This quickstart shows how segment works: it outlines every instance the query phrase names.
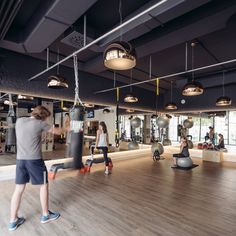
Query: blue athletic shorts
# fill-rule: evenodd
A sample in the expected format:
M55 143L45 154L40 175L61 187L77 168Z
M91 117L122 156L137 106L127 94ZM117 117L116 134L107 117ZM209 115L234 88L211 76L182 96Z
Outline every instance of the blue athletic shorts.
M37 159L39 160L17 160L16 165L16 178L15 183L18 184L25 184L29 182L29 181L34 185L40 185L48 183L48 176L47 169L43 160L41 159Z

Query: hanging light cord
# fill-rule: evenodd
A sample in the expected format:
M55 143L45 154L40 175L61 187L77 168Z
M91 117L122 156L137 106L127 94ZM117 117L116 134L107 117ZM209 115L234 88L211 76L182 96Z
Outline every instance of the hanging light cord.
M152 57L150 54L149 67L149 79L153 78L152 77Z
M116 86L116 72L115 70L113 75L114 85L114 89Z
M133 70L131 68L130 72L130 93L132 93L132 85L131 84L132 84Z
M173 100L173 94L172 89L173 85L173 81L171 81L171 103Z
M47 68L49 68L49 48L47 48Z
M60 60L60 57L59 52L60 52L58 47L57 52L57 62L61 61ZM57 69L57 74L59 74L59 65L61 64L58 64Z
M119 3L119 14L120 20L120 24L121 26L123 22L122 17L122 0L120 0ZM122 29L121 27L120 29L120 41L122 41L123 40Z
M223 96L225 96L225 71L223 69L223 79L222 84L223 86L222 85L223 91Z
M194 49L195 43L193 43L191 44L192 48L192 71L194 68ZM192 81L194 81L194 70L192 73Z
M73 107L78 103L84 107L84 106L79 96L79 86L78 71L78 64L77 55L74 55L73 59L74 63L74 68L75 84L75 92L74 105Z

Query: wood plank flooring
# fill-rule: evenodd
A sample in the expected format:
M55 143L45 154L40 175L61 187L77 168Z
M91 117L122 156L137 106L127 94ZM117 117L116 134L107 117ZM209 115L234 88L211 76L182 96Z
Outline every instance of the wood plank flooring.
M103 165L96 164L89 175L78 175L76 171L64 171L59 173L57 179L50 183L50 209L60 211L62 217L57 221L42 225L39 221L40 211L38 188L28 184L22 203L21 212L26 218L26 222L14 232L8 232L7 227L11 195L14 188L14 181L0 182L0 236L12 235L17 236L39 236L43 235L58 236L152 236L223 236L236 236L236 166L223 165L195 160L200 166L190 171L174 170L170 168L172 162L168 159L158 162L153 162L149 156L144 158L124 161L115 161L113 174L109 176L104 176Z

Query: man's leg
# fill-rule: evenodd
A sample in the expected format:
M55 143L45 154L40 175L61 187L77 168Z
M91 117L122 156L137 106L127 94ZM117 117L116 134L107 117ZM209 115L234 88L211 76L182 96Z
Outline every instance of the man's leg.
M48 207L49 209L48 198L49 198L48 195L48 183L46 184L44 184L40 186L40 199L42 210L42 215L46 216L47 214L48 216Z
M17 219L18 215L18 211L20 206L21 200L22 195L25 189L25 184L16 184L14 192L12 197L11 204L11 211L10 222L13 222Z

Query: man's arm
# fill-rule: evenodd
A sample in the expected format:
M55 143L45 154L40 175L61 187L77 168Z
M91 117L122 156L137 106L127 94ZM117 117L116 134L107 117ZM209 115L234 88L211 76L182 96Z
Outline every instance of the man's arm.
M51 133L57 135L62 135L60 134L64 133L68 131L66 128L52 127L46 132Z

